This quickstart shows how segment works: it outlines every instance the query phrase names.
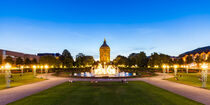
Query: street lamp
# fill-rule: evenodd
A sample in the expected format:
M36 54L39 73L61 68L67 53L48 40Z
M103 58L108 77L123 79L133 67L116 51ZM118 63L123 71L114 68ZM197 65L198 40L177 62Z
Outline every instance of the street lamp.
M163 65L163 79L165 79L166 66L167 65Z
M34 65L33 68L34 77L36 77L36 65Z
M177 71L178 65L174 65L174 74L175 78L177 75Z
M1 73L3 73L4 67L5 66L1 66Z
M202 73L201 71L202 77L202 87L205 88L206 86L207 78L207 74L208 70L207 72L208 65L204 63L201 67L202 69Z
M6 87L9 88L10 87L10 83L11 71L10 70L11 66L8 62L5 66L5 73Z
M167 73L169 73L169 68L171 67L167 65Z
M21 66L21 74L23 77L23 72L24 66Z
M187 64L186 68L186 72L188 75L188 71L189 67Z
M47 65L45 65L45 67L46 79L48 78L48 70L49 66Z
M43 78L42 74L43 70L43 66L39 67L41 68L41 78Z

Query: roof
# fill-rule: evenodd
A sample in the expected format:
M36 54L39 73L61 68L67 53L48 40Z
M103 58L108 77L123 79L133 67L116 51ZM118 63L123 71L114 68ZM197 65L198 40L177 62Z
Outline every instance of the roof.
M109 47L106 42L106 39L104 39L104 42L101 47Z
M183 53L178 56L181 57L182 57L186 55L193 54L193 55L197 53L199 53L199 54L203 52L207 53L210 52L210 46L206 46L206 47L197 48L197 49Z

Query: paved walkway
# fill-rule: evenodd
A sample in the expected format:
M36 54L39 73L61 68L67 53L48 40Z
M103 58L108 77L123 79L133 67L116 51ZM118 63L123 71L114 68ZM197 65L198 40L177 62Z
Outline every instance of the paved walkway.
M164 89L169 91L183 96L196 101L202 103L206 105L210 105L210 90L200 88L182 84L169 81L165 80L164 79L163 81L161 76L156 76L158 77L144 78L138 79L148 83Z
M210 105L210 90L200 88L187 85L182 84L169 81L165 80L163 80L163 78L162 74L159 74L159 76L152 77L140 78L129 78L125 80L130 81L143 81L156 86L164 89L169 91L180 95L196 101L202 103L206 105ZM96 81L120 81L123 79L95 79L93 80ZM75 79L75 78L71 80L80 81L89 81L94 79L92 79ZM173 76L169 75L166 75L166 78L174 77Z
M190 86L173 82L168 81L166 80L162 80L162 74L159 75L161 76L142 78L130 78L125 80L130 81L143 81L156 86L167 90L180 95L184 96L188 98L199 102L208 105L210 105L210 90ZM49 76L49 80L44 81L36 83L25 85L8 89L2 90L0 90L0 105L4 105L8 103L12 102L31 95L49 88L65 82L69 80L69 78L61 78L57 77ZM123 79L86 79L74 78L70 78L70 80L79 81L102 81L120 81ZM173 77L167 75L166 78L171 77Z
M52 76L48 76L48 80L43 81L35 83L24 85L12 88L1 90L0 91L0 105L5 105L7 104L23 98L44 90L57 85L65 82L69 80L70 79L65 78L61 78Z

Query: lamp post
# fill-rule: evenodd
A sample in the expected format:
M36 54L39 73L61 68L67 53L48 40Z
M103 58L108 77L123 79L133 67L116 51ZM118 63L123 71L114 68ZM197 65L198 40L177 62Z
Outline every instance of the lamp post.
M21 74L23 77L23 72L24 66L21 66Z
M166 67L166 65L163 65L163 79L165 79Z
M202 73L201 71L202 77L202 88L205 88L206 87L207 77L207 71L208 73L207 68L208 68L207 64L204 64L200 67L202 67Z
M189 67L187 64L186 68L186 72L188 75L188 71Z
M5 73L6 87L9 88L10 87L10 83L11 71L10 72L11 65L7 63L5 66Z
M171 67L167 66L167 73L169 73L169 68Z
M177 71L178 65L174 65L174 74L175 78L177 75Z
M43 78L42 74L43 72L43 66L39 67L41 68L41 78Z
M34 64L33 68L33 72L35 78L36 76L36 66Z
M45 67L46 79L48 78L48 65L45 65Z
M5 66L1 66L1 73L3 73L4 67Z

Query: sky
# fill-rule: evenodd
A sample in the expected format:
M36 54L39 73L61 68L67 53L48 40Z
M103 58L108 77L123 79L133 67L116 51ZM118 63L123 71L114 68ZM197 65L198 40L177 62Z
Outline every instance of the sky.
M130 0L0 0L0 49L4 49L9 50L33 54L42 53L62 53L63 49L68 49L74 57L79 53L83 53L87 55L92 55L97 61L99 58L99 49L103 42L104 38L106 38L107 42L111 49L111 59L114 59L118 55L122 55L127 56L131 53L137 53L143 50L148 56L155 52L167 54L172 56L176 56L187 51L210 45L210 0Z

